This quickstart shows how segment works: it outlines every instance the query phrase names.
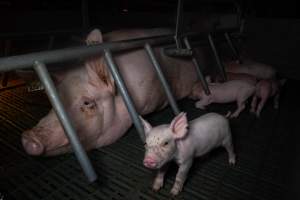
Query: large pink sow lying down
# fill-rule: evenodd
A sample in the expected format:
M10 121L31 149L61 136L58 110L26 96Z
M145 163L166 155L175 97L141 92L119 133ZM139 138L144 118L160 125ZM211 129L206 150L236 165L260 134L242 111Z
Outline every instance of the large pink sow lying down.
M112 78L105 64L103 57L100 53L99 56L92 58L86 60L83 64L59 77L57 89L67 112L71 118L81 141L86 149L91 149L111 144L121 137L127 130L131 126L132 122L121 97L116 91L116 87ZM123 77L139 113L143 115L160 109L166 106L168 101L146 52L142 49L129 51L119 54L115 54L115 60ZM35 127L27 131L22 134L22 143L27 153L33 155L56 155L71 151L70 144L53 110L51 110L48 115L41 119ZM155 48L155 52L173 92L176 98L180 99L189 95L193 86L197 79L194 67L190 60L181 60L165 56L164 55L161 48ZM106 35L102 35L99 30L95 30L90 33L86 39L88 44L93 43L100 43L104 41L112 41L166 34L171 34L170 30L162 29L151 29L147 30L129 30L112 32Z

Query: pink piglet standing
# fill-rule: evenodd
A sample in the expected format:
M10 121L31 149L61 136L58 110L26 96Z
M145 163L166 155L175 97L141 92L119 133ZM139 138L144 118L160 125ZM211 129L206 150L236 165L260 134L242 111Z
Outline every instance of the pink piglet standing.
M233 165L235 164L235 154L233 148L231 132L228 120L222 115L215 113L209 113L188 122L186 115L187 114L182 112L174 118L170 124L166 124L153 127L145 120L141 118L143 123L146 137L145 150L145 156L143 162L144 166L151 169L158 169L158 173L153 184L153 190L158 191L163 186L164 176L167 170L169 161L174 160L179 166L175 182L171 190L171 194L174 196L178 194L182 189L189 170L192 165L194 157L198 157L207 153L217 147L222 146L227 150L229 157L229 163Z

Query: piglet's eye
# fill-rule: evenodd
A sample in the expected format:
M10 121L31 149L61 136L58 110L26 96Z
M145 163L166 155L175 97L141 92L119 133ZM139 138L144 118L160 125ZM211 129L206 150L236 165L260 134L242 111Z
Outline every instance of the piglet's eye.
M167 146L169 143L170 142L166 142L165 141L164 146Z

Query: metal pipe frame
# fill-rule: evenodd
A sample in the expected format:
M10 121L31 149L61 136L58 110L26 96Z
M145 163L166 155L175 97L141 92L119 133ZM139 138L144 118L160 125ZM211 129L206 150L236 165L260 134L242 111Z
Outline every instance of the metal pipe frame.
M8 85L9 73L10 72L4 72L2 77L1 84L2 87L6 87ZM9 55L11 47L11 41L9 40L5 40L5 44L4 55L7 56Z
M77 158L88 180L91 182L95 181L97 179L97 175L94 170L88 157L79 140L71 121L66 113L62 104L60 100L57 92L44 63L37 61L35 61L33 66L36 72L45 88L45 90L52 105L63 127L72 147Z
M183 19L182 18L183 3L182 1L184 0L178 0L177 11L176 25L175 34L175 40L177 49L181 49L182 48L182 44L180 39L182 31L181 28L182 30L182 23Z
M161 83L166 94L169 102L173 111L175 115L177 115L181 112L180 111L178 107L175 99L172 93L169 85L161 69L161 67L156 58L153 50L151 46L147 43L146 42L145 47L146 51L153 65Z
M240 56L235 46L234 45L230 36L227 31L226 33L225 31L224 35L229 46L232 52L235 59L236 60L240 63Z
M104 50L104 54L105 60L110 72L114 79L117 86L126 106L132 120L137 130L142 141L145 142L145 136L144 129L143 125L135 108L133 101L130 96L127 89L123 79L120 73L119 72L118 68L113 59L112 55L110 51L110 50L105 49L107 50Z
M56 36L53 35L49 36L49 39L47 49L50 50L52 49L54 44L55 38L55 37Z
M45 65L48 64L67 61L91 56L98 55L104 51L105 59L109 67L110 72L114 78L124 100L134 124L137 129L142 141L145 141L144 129L142 124L135 109L133 102L129 96L123 80L119 73L111 55L110 51L118 51L134 49L142 47L147 43L149 44L156 45L170 44L174 42L174 38L173 35L163 35L161 36L150 37L114 42L110 42L97 45L87 46L82 46L51 51L47 51L27 54L23 55L0 58L0 71L8 71L18 69L30 68L33 66L45 88L46 92L55 111L64 129L79 162L85 174L90 182L96 180L97 176L85 152L65 111L56 91ZM197 33L184 34L191 36L200 35Z
M86 0L81 0L81 4L82 24L83 30L87 30L89 26L89 16L88 1Z
M0 58L0 71L6 71L25 68L31 68L34 62L37 60L46 64L59 63L76 59L81 58L86 58L92 56L98 55L103 52L104 49L110 49L110 51L114 52L126 50L130 50L139 48L143 48L145 43L148 43L153 46L164 45L169 45L174 43L174 39L173 35L169 34L170 35L163 35L159 36L149 37L127 40L112 42L108 42L100 44L86 46L81 46L56 50L31 53L22 55ZM207 34L203 33L189 33L181 35L184 36L195 37L197 40L199 36L200 37L207 38ZM217 33L224 33L224 30L220 31ZM230 30L235 30L234 28Z
M187 48L193 52L192 61L196 69L196 70L198 77L200 80L204 89L206 95L210 95L211 93L206 80L203 74L198 61L195 55L195 52L194 52L192 47L188 39L188 37L184 37L184 42Z
M49 64L73 60L77 58L86 58L86 57L98 55L104 51L104 49L109 49L112 51L119 51L133 49L143 47L146 41L152 44L159 44L167 42L171 43L174 40L171 35L167 36L157 37L152 37L144 39L134 39L125 41L111 42L86 46L88 45L82 46L62 49L50 51L46 51L26 54L25 55L13 56L0 59L0 71L5 71L17 69L26 68L32 67L33 63L37 60L46 64Z
M222 63L219 55L214 42L213 38L211 34L208 34L208 39L212 50L217 63L217 65L221 74L223 81L226 81L227 79L227 78L226 74L225 69Z

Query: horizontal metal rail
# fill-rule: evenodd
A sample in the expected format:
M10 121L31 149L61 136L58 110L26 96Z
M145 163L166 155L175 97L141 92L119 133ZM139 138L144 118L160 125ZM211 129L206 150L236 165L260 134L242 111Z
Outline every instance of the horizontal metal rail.
M63 35L67 35L83 33L84 32L82 29L78 28L76 29L70 29L62 30L64 29L58 30L48 30L42 31L28 32L30 31L22 32L2 32L0 33L0 37L1 39L5 38L10 39L14 39L30 37L40 37L44 36L46 37L50 35L54 35L56 36Z
M49 64L68 61L80 58L84 58L102 53L104 49L108 49L112 52L127 50L138 48L143 48L146 42L152 46L174 44L174 35L161 35L163 36L158 36L142 38L127 40L111 42L107 42L100 44L93 45L87 46L81 46L70 48L32 53L15 56L0 58L0 71L6 71L25 68L31 68L34 62L38 61L42 62L47 65ZM207 40L207 33L188 33L181 36L197 37L201 37L204 41ZM223 34L227 31L234 30L236 29L224 30L218 32Z

